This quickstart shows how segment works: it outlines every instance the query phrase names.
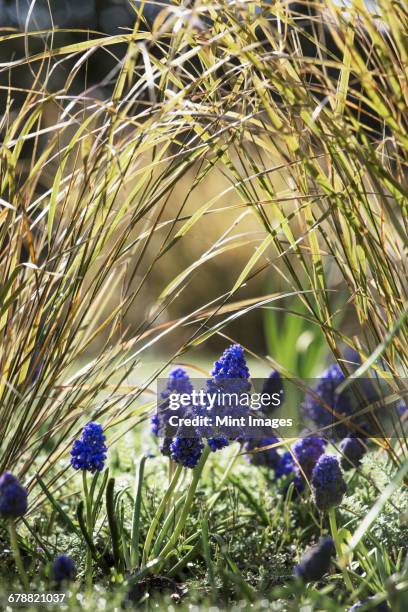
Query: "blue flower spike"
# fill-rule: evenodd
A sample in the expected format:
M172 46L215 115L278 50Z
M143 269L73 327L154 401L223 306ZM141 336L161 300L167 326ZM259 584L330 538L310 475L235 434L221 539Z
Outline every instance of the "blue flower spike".
M320 437L314 436L309 436L300 439L295 442L292 447L293 452L298 464L306 477L306 478L310 479L313 469L321 455L324 453L326 445L326 441Z
M28 495L27 491L21 484L18 478L9 472L5 472L0 478L0 517L7 520L10 538L10 542L14 557L15 563L20 575L25 590L29 591L29 582L20 553L18 542L16 527L16 519L25 515L28 508Z
M84 428L82 432L81 438L74 441L71 452L71 465L74 469L82 471L82 475L85 503L87 510L87 526L88 534L92 536L94 528L94 520L92 510L92 501L87 482L87 473L97 474L104 469L107 455L107 448L105 444L105 438L102 425L95 422L89 422ZM92 589L92 552L88 545L85 569L85 581L88 589Z
M28 496L27 491L20 483L17 477L15 477L11 472L5 472L0 478L0 517L7 519L15 519L19 517L24 516L27 511L28 505Z
M270 397L276 394L280 394L280 407L284 401L284 395L283 384L281 376L279 372L273 369L269 376L265 381L263 385L261 393L266 394ZM278 407L271 404L262 408L262 412L267 416L272 416Z
M75 579L76 571L76 567L74 562L68 555L61 554L55 558L52 567L52 575L54 580L59 588L65 581L67 583Z
M285 476L292 474L296 471L296 465L293 458L291 451L285 451L280 457L279 461L275 468L275 478L279 479Z
M153 435L165 438L169 433L169 418L173 415L183 416L182 411L183 413L182 407L176 411L168 409L168 399L171 394L190 394L193 390L193 386L187 373L183 368L179 367L170 372L165 389L161 392L160 397L163 400L159 406L157 412L151 417L151 430Z
M333 540L330 536L326 536L319 541L316 545L312 547L305 553L300 562L295 568L294 575L300 577L303 582L306 583L317 581L322 579L329 571L332 558L335 554L335 548Z
M249 370L246 361L243 347L238 344L233 344L226 349L220 358L220 359L215 362L213 371L211 373L214 382L221 384L227 380L242 380L244 384L242 386L248 389L248 385L244 383L249 380L250 376Z
M281 458L276 447L266 448L257 452L250 452L255 450L270 446L279 442L278 438L274 436L269 436L267 437L263 437L259 439L252 439L245 442L244 448L247 453L246 458L252 465L274 469L280 464Z
M88 471L92 473L103 471L107 455L107 448L105 444L105 436L103 432L103 427L99 424L95 422L89 422L84 428L80 439L74 441L71 452L71 464L74 469Z
M317 462L313 470L311 478L311 485L315 502L319 510L323 511L327 511L339 505L342 500L347 488L337 457L333 455L323 454Z
M319 428L324 427L328 428L333 427L332 435L335 437L346 428L341 424L336 425L337 420L336 415L339 417L351 416L352 412L352 407L347 396L339 395L337 389L341 383L345 380L345 376L337 362L329 366L321 375L318 383L314 389L315 395L307 394L303 408L306 416ZM343 435L347 435L346 431Z
M366 449L363 442L360 438L354 437L347 437L342 440L339 446L339 449L341 453L341 457L340 461L342 469L345 471L351 470L353 468L357 468L361 463L362 459L366 453Z
M170 454L172 460L185 467L192 469L197 465L200 459L204 446L200 438L194 437L189 438L180 436L176 436L170 445Z
M170 410L168 406L168 399L171 394L190 394L193 390L193 386L187 373L183 368L179 367L170 372L166 386L160 396L163 401L159 406L157 413L151 418L151 430L153 434L162 438L160 445L160 449L161 453L184 467L192 469L197 465L200 459L204 445L200 437L195 434L196 432L190 428L180 427L175 434L169 423L170 417L176 415L179 419L185 416L189 413L188 407L181 406L176 410Z
M250 373L246 361L244 349L240 344L234 344L229 346L215 363L211 374L212 378L207 383L207 391L211 392L215 392L219 391L232 394L247 393L250 389ZM214 436L208 435L208 444L213 452L229 445L229 439L240 441L244 438L244 432L239 428L235 428L227 427L225 432L221 427ZM224 403L220 406L214 406L214 412L219 415L235 417L247 416L248 412L248 406L244 406L234 400L230 404Z

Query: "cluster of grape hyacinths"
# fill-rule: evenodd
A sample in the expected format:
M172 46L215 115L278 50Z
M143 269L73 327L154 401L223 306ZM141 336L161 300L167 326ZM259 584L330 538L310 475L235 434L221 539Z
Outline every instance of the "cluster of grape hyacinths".
M311 477L311 486L316 506L322 511L327 511L340 504L347 489L347 487L336 455L322 454L318 460L313 470Z
M235 417L240 417L248 414L248 405L243 406L232 397L230 402L221 406L216 403L212 411L208 410L208 406L181 407L176 410L170 410L168 401L171 394L189 394L194 390L187 372L182 368L177 368L170 373L165 390L161 394L161 403L157 412L151 419L151 429L153 434L161 438L161 452L177 463L189 468L193 468L198 464L205 446L204 439L206 439L210 450L214 452L221 449L229 444L229 439L242 439L243 433L241 429L234 430L230 428L223 429L203 426L194 428L180 427L175 433L169 422L170 416L177 415L179 419L186 416L199 416L204 415L212 417L229 414ZM244 350L240 345L236 344L227 348L219 360L215 362L211 377L206 384L206 393L236 393L239 401L239 394L250 390L249 373L244 354Z
M161 402L156 413L151 420L151 430L153 434L161 438L160 449L161 453L184 467L192 469L197 465L201 457L204 446L200 436L198 436L196 431L191 428L180 427L175 433L174 427L170 426L169 420L171 416L177 416L179 419L183 417L190 416L191 410L181 404L175 409L170 409L169 404L169 398L171 394L175 394L180 395L185 394L190 395L193 390L193 386L187 373L183 368L179 367L170 372L165 389L161 392L160 396Z
M74 469L79 470L88 471L92 473L99 472L104 469L107 453L107 448L105 444L105 437L102 426L95 422L89 422L84 428L80 439L74 441L71 452L71 464Z
M333 540L330 536L326 536L319 541L316 545L312 547L305 553L300 562L294 569L294 574L300 578L305 583L321 580L325 574L327 574L330 568L332 558L335 554L335 548Z
M74 562L68 555L61 554L56 557L53 563L52 568L52 576L57 587L60 588L63 583L71 581L75 579L76 571L76 567Z
M366 450L363 440L357 437L350 436L350 437L345 438L340 442L339 449L341 453L341 460L340 458L341 467L346 471L356 468L361 464L361 461L365 454Z

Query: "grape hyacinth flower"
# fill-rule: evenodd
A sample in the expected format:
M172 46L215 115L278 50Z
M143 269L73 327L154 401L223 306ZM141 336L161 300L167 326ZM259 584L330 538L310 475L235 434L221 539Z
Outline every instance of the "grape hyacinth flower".
M13 552L15 563L21 577L24 588L29 591L29 584L19 550L15 520L26 513L28 506L28 495L27 491L20 483L17 477L9 472L5 472L0 478L0 518L7 519L11 546Z
M67 555L61 554L55 558L52 567L52 575L57 586L60 587L63 582L68 582L74 580L76 573L76 569L74 561Z
M201 457L204 445L199 437L188 437L176 436L170 445L170 455L173 461L191 469L197 465Z
M169 436L165 436L162 440L160 444L160 451L163 456L165 456L170 457L171 453L170 447L173 440L173 438Z
M22 516L26 513L28 505L28 496L27 491L20 483L17 477L9 472L5 472L0 478L0 516L5 519L14 519Z
M93 473L103 470L106 459L107 448L105 444L105 437L103 433L103 429L100 424L93 422L89 422L84 428L80 439L74 441L71 452L71 464L74 469L79 470L84 470Z
M321 375L318 383L314 389L315 392L330 408L335 409L337 398L336 389L345 378L344 374L337 363L329 366ZM304 410L307 416L318 426L326 426L332 424L333 420L333 415L322 403L316 399L311 395L307 395L304 406Z
M318 460L313 470L311 478L311 485L316 505L322 511L326 511L340 504L347 489L337 457L333 455L323 454Z
M353 408L349 396L345 393L339 394L337 391L338 386L346 379L339 365L337 363L329 366L322 374L318 383L314 388L314 392L320 399L308 394L303 405L303 410L306 416L319 428L324 427L328 428L332 427L331 431L328 432L332 438L340 436L347 437L347 429L346 425L342 423L336 424L337 420L343 417L351 417L353 414Z
M211 372L213 382L220 387L225 385L225 381L233 380L237 382L236 386L241 390L249 390L248 382L250 375L249 370L247 366L243 347L238 344L233 344L226 349L219 360L215 362L213 371Z
M207 440L208 445L211 451L214 452L220 450L225 447L229 445L228 439L224 436L219 436L215 435Z
M259 439L251 439L246 441L244 445L244 449L246 452L246 459L253 465L261 467L265 467L274 469L279 465L281 458L276 447L267 448L258 452L250 452L252 451L275 444L279 441L277 437L273 436L263 437Z
M175 410L170 410L168 401L171 394L191 394L193 387L190 379L187 373L183 368L179 367L170 372L165 389L161 392L160 397L163 400L160 404L156 413L151 417L151 430L153 435L164 438L171 437L172 429L169 425L169 417L173 415L180 417L184 416L185 411L183 405Z
M92 538L94 527L94 515L92 507L92 499L90 495L87 480L87 473L89 472L96 475L104 469L107 453L107 448L105 444L105 437L102 426L98 423L94 422L89 422L84 428L82 432L81 438L74 441L71 452L71 465L74 469L82 471L82 477L86 511L86 519L88 535ZM92 553L88 545L87 550L85 572L85 577L88 590L92 589Z
M182 394L190 395L193 390L193 386L187 372L181 367L173 370L169 375L165 389L161 392L160 396L163 401L159 405L157 413L151 418L151 430L154 435L162 437L160 448L161 453L184 467L192 469L197 465L201 456L204 445L195 428L181 426L175 431L170 425L169 420L171 416L176 416L179 420L183 417L192 416L191 412L191 408L180 405L175 409L170 409L168 400L171 394L183 395Z
M280 405L282 405L284 400L284 396L283 385L281 377L278 371L273 370L269 376L265 381L263 385L261 393L269 395L271 397L275 394L280 394ZM274 406L272 403L268 406L262 406L262 412L267 416L271 416L278 406Z
M362 440L356 437L347 437L340 442L339 448L342 455L340 461L342 469L346 471L359 466L364 455L366 451L365 447Z
M275 478L278 480L285 477L291 477L283 489L283 494L286 494L291 484L293 483L294 493L296 496L301 494L305 487L305 482L296 464L290 451L286 451L281 455L279 455L279 459L274 469L275 473Z
M408 409L408 407L405 401L402 398L398 400L396 407L396 411L399 417L403 417L406 413Z
M229 416L234 418L247 417L249 413L249 409L247 404L243 405L240 401L240 395L249 392L251 387L249 380L250 374L247 366L243 348L240 344L235 344L230 346L225 350L220 359L215 362L213 371L211 373L212 378L207 381L207 393L217 393L224 394L222 404L216 403L212 409L207 411L205 406L201 409L214 418L217 415L221 417ZM207 432L208 444L212 450L227 446L230 439L235 440L241 440L246 436L243 428L232 426L219 427L215 433ZM239 397L237 401L235 394Z
M294 574L300 577L304 583L321 580L325 574L327 574L330 568L332 558L335 554L335 548L333 540L330 536L326 536L319 541L316 545L312 547L305 553L300 562L294 569Z
M296 465L293 458L291 451L285 451L281 456L280 454L279 460L275 468L275 478L279 479L285 476L292 474L296 471Z
M308 479L309 479L316 464L320 456L324 453L326 445L326 441L316 436L308 436L308 437L300 439L294 443L292 447L293 453L301 470Z
M333 455L323 454L317 462L313 470L311 478L311 487L316 505L320 511L328 513L331 531L337 554L340 557L342 553L340 540L337 527L335 508L340 504L347 489L347 487L337 457ZM353 584L346 568L342 568L343 579L349 591L353 592Z

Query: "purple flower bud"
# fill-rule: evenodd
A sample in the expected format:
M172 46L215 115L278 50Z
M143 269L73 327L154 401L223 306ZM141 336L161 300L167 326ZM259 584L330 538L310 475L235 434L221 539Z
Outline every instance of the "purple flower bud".
M326 536L319 541L316 545L312 547L305 553L300 562L295 568L294 571L295 575L298 576L306 583L319 580L330 570L331 559L335 553L335 549L333 541L330 536Z
M75 579L76 569L74 561L70 557L66 555L61 554L55 558L52 568L52 574L55 581L58 585L65 581L70 581Z
M27 490L23 487L15 476L9 472L5 472L0 478L0 516L5 519L13 519L22 516L26 513L28 505L28 497Z
M340 442L339 448L342 455L340 461L342 469L346 471L359 466L364 455L366 451L365 447L362 440L356 437L347 437Z
M306 477L310 478L312 472L315 465L319 458L325 452L326 443L324 439L314 436L308 436L308 437L300 439L293 444L292 449L295 456L300 467L303 471Z
M311 478L311 485L316 505L321 511L325 511L340 504L347 489L337 457L333 455L328 455L324 454L318 460L313 470Z
M94 422L89 422L84 428L80 439L74 441L71 452L71 464L74 469L79 470L86 470L92 473L103 470L106 459L107 448L105 445L105 437L103 433L103 429L101 425Z

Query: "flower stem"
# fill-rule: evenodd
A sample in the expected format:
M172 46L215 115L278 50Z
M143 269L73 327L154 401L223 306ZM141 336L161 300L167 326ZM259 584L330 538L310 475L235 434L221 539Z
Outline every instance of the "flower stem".
M145 544L142 557L144 565L147 562L150 551L152 541L156 528L169 500L170 499L178 481L182 471L182 466L178 464L175 471L169 486L158 507L151 523L146 537Z
M242 451L242 444L239 444L237 449L232 456L228 464L225 469L223 476L219 482L216 486L216 490L213 496L209 501L207 511L211 511L215 504L222 493L222 489L230 474L230 473Z
M9 520L8 524L10 539L11 547L13 552L15 563L19 572L24 588L29 592L29 582L24 567L21 557L19 548L18 544L16 528L14 520Z
M204 449L200 461L193 471L193 477L188 490L186 500L180 516L173 532L168 542L161 552L160 557L164 558L172 549L177 540L178 537L183 529L192 505L199 480L211 449L207 445Z
M92 513L91 500L89 494L87 479L87 470L82 470L83 487L85 500L86 514L87 530L92 541L93 535L93 530ZM92 588L92 553L88 545L87 549L85 571L85 582L88 589L91 590Z
M329 518L330 526L336 550L337 556L340 562L342 556L342 552L341 543L337 527L335 512L335 508L334 507L329 510ZM342 572L345 583L348 589L352 592L354 588L347 570L347 568L340 566Z

